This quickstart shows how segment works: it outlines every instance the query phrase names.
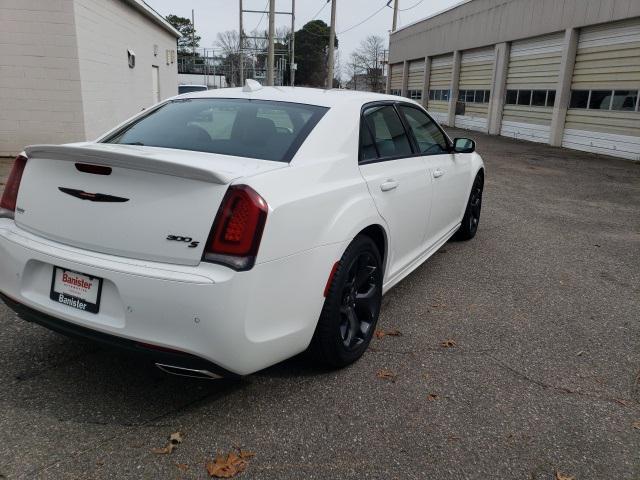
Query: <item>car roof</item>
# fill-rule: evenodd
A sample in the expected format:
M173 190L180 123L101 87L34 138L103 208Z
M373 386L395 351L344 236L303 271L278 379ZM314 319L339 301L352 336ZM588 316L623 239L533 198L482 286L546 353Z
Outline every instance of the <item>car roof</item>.
M179 98L241 98L288 102L314 105L326 107L333 107L349 103L356 103L363 104L375 101L405 101L409 103L418 103L406 98L376 93L339 89L325 89L301 87L263 87L256 90L247 92L240 88L230 88L216 89L199 92L187 93L179 96Z

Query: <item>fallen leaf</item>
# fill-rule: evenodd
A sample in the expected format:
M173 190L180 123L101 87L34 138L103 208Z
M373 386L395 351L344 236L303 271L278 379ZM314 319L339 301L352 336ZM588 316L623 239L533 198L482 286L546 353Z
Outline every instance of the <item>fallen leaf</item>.
M101 466L103 466L105 463L105 461L101 459L100 459L96 461L96 465Z
M431 401L435 401L438 397L438 395L436 394L429 394L427 397L428 400Z
M183 436L181 432L174 432L169 437L169 441L165 447L155 448L152 449L152 453L160 455L163 454L171 454L178 444L183 443Z
M248 463L246 459L241 457L242 453L241 450L240 456L232 452L226 455L218 453L213 461L207 462L206 467L208 473L211 477L220 478L231 478L243 472L246 468ZM252 452L245 452L245 455L253 456Z
M169 443L164 447L154 448L152 449L152 453L160 455L161 454L171 454L175 448L176 448L174 444L170 443Z
M386 379L391 380L395 379L396 375L392 372L386 369L382 369L377 372L377 377L381 379Z
M442 342L441 345L444 348L449 348L454 347L457 345L455 341L453 339L449 339Z
M633 422L632 426L636 429L640 429L640 420Z
M580 351L575 355L578 356L582 356L584 353L584 351Z
M395 329L394 329L386 331L382 330L376 330L375 332L375 336L379 339L380 339L386 336L393 336L398 337L396 336L401 336L402 334L399 330Z
M623 406L628 406L628 402L627 400L619 399L614 399L615 401L616 402Z
M188 464L180 463L176 463L176 467L183 472L185 472L189 469L189 465Z
M563 474L557 471L556 472L556 480L576 480L574 476Z
M239 449L239 455L241 459L247 460L255 456L255 453L253 452L243 450Z
M446 304L442 303L435 303L437 304L432 304L431 307L436 308L445 308L446 306Z

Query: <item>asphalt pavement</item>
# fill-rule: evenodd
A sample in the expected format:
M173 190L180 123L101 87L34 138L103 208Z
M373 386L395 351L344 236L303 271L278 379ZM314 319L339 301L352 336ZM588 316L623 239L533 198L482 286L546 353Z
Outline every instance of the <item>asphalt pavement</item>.
M450 242L385 297L379 327L384 331L398 330L402 335L376 338L361 361L341 371L322 371L298 357L238 381L202 381L171 377L122 354L66 338L20 320L0 302L0 478L122 479L127 478L207 478L206 461L239 447L254 453L240 479L502 479L553 480L557 478L639 480L640 472L640 163L451 129L452 135L475 137L487 169L480 233L470 242ZM152 453L153 448L164 446L170 433L181 431L185 439L169 456Z

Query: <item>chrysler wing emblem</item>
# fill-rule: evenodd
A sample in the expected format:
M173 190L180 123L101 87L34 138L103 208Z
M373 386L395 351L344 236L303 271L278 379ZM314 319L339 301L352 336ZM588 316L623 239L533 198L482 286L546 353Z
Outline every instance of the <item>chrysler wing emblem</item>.
M80 190L62 187L57 187L60 191L71 196L84 200L95 202L122 203L130 200L127 198L119 197L106 194L98 193L93 193L87 192Z

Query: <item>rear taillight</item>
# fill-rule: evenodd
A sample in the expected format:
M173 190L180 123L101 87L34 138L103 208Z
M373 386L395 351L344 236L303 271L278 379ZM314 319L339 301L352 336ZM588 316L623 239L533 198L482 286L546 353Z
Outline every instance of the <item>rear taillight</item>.
M210 236L202 260L223 264L239 271L248 270L253 267L258 251L267 216L268 207L264 199L252 189L245 185L237 185L229 188L223 200L214 222Z
M22 177L27 161L27 157L23 155L19 155L15 160L7 181L0 203L0 217L9 218L14 218L18 193Z

